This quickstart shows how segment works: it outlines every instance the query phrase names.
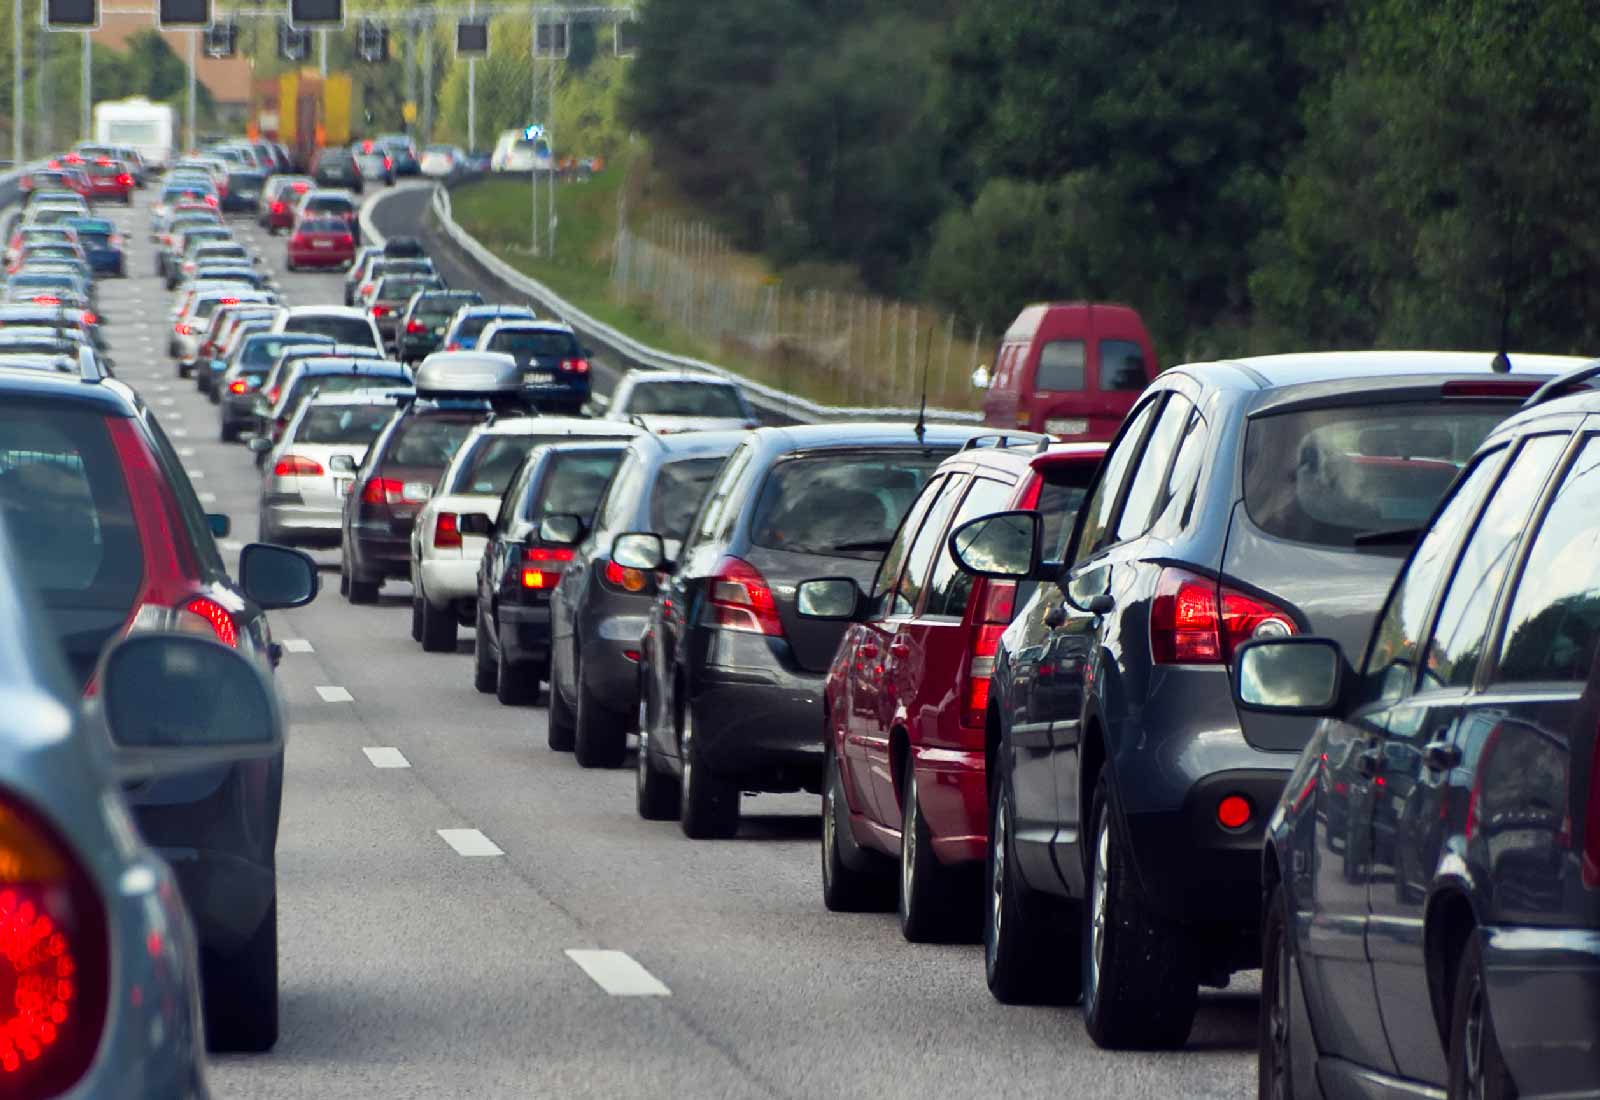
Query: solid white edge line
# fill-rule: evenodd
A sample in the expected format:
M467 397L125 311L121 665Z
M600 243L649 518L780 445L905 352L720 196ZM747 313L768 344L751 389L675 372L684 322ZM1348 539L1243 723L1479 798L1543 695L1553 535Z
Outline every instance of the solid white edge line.
M589 949L567 949L564 953L583 970L606 993L613 996L671 996L669 988L624 951L615 950Z
M315 690L325 703L353 702L353 697L349 691L341 686L317 686Z
M500 856L505 853L478 829L437 829L437 834L458 854L465 857L491 857Z
M392 747L364 747L362 751L367 757L373 766L380 769L397 769L410 768L410 763L400 750Z

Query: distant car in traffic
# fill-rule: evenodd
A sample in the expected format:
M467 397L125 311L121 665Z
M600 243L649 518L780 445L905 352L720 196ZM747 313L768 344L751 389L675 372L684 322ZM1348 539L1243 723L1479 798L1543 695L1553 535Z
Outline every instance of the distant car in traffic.
M292 231L286 247L286 267L291 272L309 268L345 268L353 261L356 237L349 223L340 218L307 216L301 218Z
M717 431L757 427L759 420L737 383L704 373L634 369L627 372L618 382L603 414L609 418L633 422L659 434L683 431Z
M398 406L392 392L374 389L322 394L300 402L280 441L271 448L263 467L258 526L262 539L293 546L324 547L338 545L344 503L368 448L394 415Z
M328 188L344 188L361 195L364 187L364 174L354 155L347 147L328 147L319 151L314 158L309 173L317 186Z
M489 322L475 344L481 350L510 354L522 370L523 386L530 400L542 411L575 416L588 403L592 382L589 355L570 326L560 322L502 318Z
M481 334L486 327L497 320L516 319L534 320L537 316L531 307L496 304L461 307L452 319L444 336L441 351L474 350Z
M413 295L400 316L397 327L395 354L402 362L416 362L442 347L445 334L453 318L460 309L483 304L482 296L474 290L424 290Z

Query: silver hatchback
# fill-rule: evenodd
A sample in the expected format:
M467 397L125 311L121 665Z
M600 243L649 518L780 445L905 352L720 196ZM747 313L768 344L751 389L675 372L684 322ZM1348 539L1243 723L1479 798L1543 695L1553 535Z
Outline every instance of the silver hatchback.
M259 534L263 541L299 546L333 546L339 543L343 505L369 446L396 411L397 405L389 393L368 390L319 396L302 402L279 443L266 458L260 501Z

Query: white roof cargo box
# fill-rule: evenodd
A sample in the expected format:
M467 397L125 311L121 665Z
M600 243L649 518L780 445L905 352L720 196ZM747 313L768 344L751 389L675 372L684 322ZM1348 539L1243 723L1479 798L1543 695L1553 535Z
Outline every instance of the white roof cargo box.
M520 394L522 386L521 373L514 358L503 353L468 351L435 352L425 358L415 372L415 388L419 397L459 396L485 397Z

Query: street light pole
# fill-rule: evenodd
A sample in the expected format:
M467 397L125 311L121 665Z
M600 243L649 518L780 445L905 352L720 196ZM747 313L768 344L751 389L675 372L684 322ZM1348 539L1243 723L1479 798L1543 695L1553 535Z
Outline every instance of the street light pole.
M197 145L196 117L197 83L196 71L197 61L197 48L199 31L191 30L189 34L188 47L188 66L186 96L187 148L193 150Z
M80 140L91 141L92 57L92 48L90 32L86 30L82 34L80 104Z

